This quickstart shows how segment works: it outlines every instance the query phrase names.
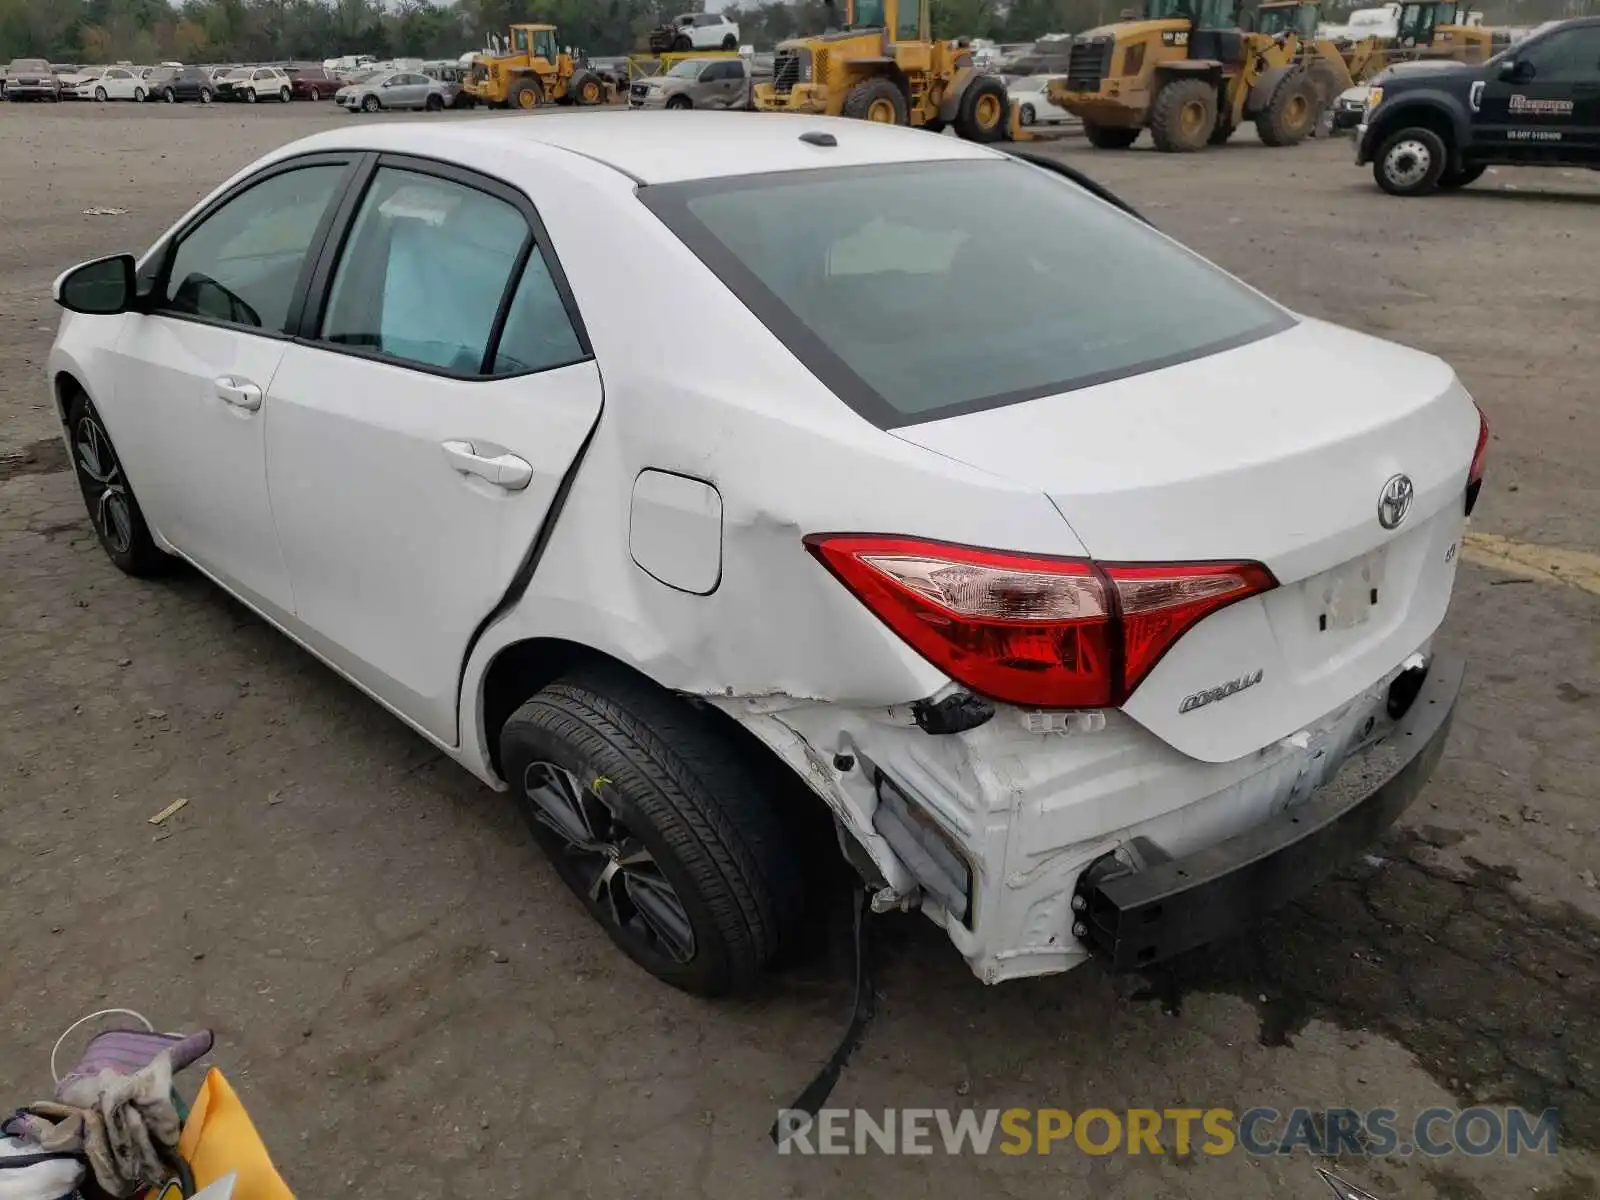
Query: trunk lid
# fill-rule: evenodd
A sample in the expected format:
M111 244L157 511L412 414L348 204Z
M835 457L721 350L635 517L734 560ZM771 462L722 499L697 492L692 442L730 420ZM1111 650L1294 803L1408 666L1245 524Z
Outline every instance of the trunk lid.
M1103 562L1258 561L1271 569L1280 587L1212 614L1180 637L1123 705L1125 712L1182 752L1206 761L1227 761L1255 751L1312 723L1381 680L1430 637L1446 611L1458 558L1466 479L1479 428L1476 409L1448 366L1431 356L1307 319L1285 332L1214 356L1084 389L895 430L904 440L1045 491L1092 556ZM1399 526L1387 530L1379 521L1379 502L1388 480L1409 476L1414 499Z

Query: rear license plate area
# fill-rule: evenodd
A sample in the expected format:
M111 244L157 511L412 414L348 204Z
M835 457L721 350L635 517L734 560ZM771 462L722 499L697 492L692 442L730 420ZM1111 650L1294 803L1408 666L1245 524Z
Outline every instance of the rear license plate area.
M1367 623L1387 599L1384 586L1387 548L1383 547L1322 574L1311 581L1307 598L1313 622L1319 633L1351 629Z

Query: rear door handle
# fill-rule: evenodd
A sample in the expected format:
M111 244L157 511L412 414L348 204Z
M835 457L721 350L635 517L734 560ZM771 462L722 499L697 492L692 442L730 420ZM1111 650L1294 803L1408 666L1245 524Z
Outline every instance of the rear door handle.
M472 442L459 440L447 440L441 444L447 463L457 471L484 479L488 482L509 491L519 491L529 486L533 473L531 465L519 456L508 452L490 456L479 453Z
M248 381L231 376L223 376L214 380L215 391L218 398L234 406L249 411L259 410L262 404L262 392L260 387Z

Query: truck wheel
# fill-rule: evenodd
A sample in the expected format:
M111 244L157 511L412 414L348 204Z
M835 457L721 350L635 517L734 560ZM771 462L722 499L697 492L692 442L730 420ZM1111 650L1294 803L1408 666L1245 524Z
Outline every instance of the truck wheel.
M1478 179L1485 171L1485 164L1472 164L1454 171L1447 171L1441 175L1438 184L1440 190L1456 190L1467 186Z
M1294 71L1280 81L1266 107L1255 119L1257 133L1263 143L1273 147L1295 145L1313 133L1319 113L1316 85L1304 71Z
M592 666L572 672L527 700L507 721L499 735L501 767L526 820L560 876L623 952L658 978L692 993L715 996L748 988L776 955L798 922L803 889L796 850L785 840L775 805L741 754L700 711L641 677L615 667Z
M544 98L541 86L533 80L523 79L513 84L508 94L507 100L510 107L526 111L542 106Z
M1318 59L1306 69L1315 88L1317 112L1318 116L1332 105L1345 86L1338 73L1328 62Z
M1427 195L1436 190L1447 165L1448 154L1442 139L1432 130L1420 126L1398 130L1385 139L1373 163L1374 178L1380 188L1391 195L1406 197Z
M1157 149L1164 152L1193 152L1202 149L1208 142L1217 122L1217 97L1215 88L1203 79L1177 79L1161 87L1150 110L1150 127L1153 141Z
M567 93L572 102L581 106L592 106L600 104L604 98L604 86L598 76L587 70L581 70L573 75L567 85Z
M693 108L693 102L689 96L680 94L669 98L665 106L668 110L687 110Z
M850 118L890 124L904 125L909 123L908 105L904 94L889 78L873 77L856 84L846 95L842 107L842 115Z
M1000 140L1006 136L1009 113L1009 101L1005 85L995 76L983 75L972 81L961 97L955 121L956 134L964 139L980 143L992 143Z
M1086 120L1082 123L1086 139L1092 147L1103 149L1127 149L1136 142L1140 131L1136 128L1100 125Z

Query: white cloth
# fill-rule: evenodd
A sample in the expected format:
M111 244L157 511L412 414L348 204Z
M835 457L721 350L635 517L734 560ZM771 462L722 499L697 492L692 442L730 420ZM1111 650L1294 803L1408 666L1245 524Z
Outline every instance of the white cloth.
M40 1160L40 1149L16 1138L0 1137L0 1200L65 1200L73 1194L85 1177L85 1167L79 1160L57 1155Z

